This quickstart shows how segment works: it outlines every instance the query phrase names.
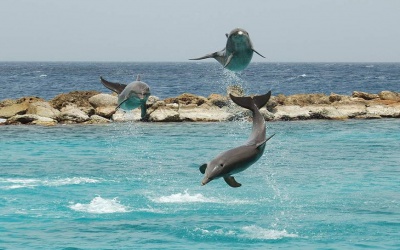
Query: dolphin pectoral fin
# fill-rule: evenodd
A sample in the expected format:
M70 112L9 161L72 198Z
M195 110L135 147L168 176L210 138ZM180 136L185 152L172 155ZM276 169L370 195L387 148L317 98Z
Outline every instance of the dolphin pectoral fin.
M119 94L124 90L127 85L123 84L110 82L106 80L100 76L100 80L103 85L107 88Z
M204 56L197 58L193 58L188 60L200 60L210 58L214 58L218 57L218 53L220 52L213 52L215 53L211 53Z
M121 102L115 109L116 111L119 107L120 109L120 106L128 100L130 99L128 98L127 98Z
M205 173L207 166L207 164L204 164L200 166L199 169L202 174L206 174Z
M264 58L266 58L258 52L256 50L252 49L253 51L254 52L260 56Z
M233 57L234 53L233 53L231 54L230 54L226 61L225 65L224 66L225 69L230 63Z
M275 134L272 135L265 140L261 142L256 144L257 149L258 148L263 147L268 140L272 138Z
M236 187L240 187L241 185L240 183L236 182L236 181L233 176L228 176L224 177L225 182L230 186L236 188Z

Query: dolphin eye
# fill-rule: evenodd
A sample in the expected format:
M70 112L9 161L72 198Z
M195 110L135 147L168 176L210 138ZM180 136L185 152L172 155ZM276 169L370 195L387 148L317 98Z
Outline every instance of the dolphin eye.
M222 162L221 164L219 164L220 167L224 167L223 166Z

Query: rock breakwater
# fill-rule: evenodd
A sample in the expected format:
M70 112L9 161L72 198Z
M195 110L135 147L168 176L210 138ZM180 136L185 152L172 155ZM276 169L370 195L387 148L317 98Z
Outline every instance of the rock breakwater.
M0 125L32 124L39 125L74 124L92 124L113 122L140 121L140 109L127 112L116 110L117 104L117 96L110 94L100 93L96 91L75 91L70 93L60 94L48 102L40 97L26 97L11 100L7 99L0 102ZM281 120L336 119L365 119L400 118L400 93L388 91L383 91L377 94L354 91L351 96L332 94L328 95L322 94L298 94L289 96L281 95L273 96L265 108L260 109L266 120L272 121ZM241 118L251 118L249 112L233 104L227 96L212 93L209 97L198 96L189 93L185 93L178 96L162 100L152 95L147 102L147 114L146 121L155 122L206 122L229 121Z

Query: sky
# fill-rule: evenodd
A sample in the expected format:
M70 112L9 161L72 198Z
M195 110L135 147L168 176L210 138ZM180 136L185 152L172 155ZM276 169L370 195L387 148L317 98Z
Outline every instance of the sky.
M224 49L226 42L225 34L238 27L247 30L256 50L265 56L265 60L254 53L253 61L258 62L400 62L400 1L396 0L0 0L0 61L105 61L128 62L179 62Z

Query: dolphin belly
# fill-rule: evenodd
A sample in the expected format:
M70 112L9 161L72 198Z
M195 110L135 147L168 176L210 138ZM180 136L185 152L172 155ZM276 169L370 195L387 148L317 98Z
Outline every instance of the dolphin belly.
M132 110L138 108L142 103L140 99L136 97L131 97L128 99L124 100L120 100L118 101L119 107L120 108L124 110Z
M253 55L253 51L245 51L247 52L243 52L237 53L239 52L234 53L232 58L225 68L230 70L233 71L241 71L245 69L249 64L251 60Z

